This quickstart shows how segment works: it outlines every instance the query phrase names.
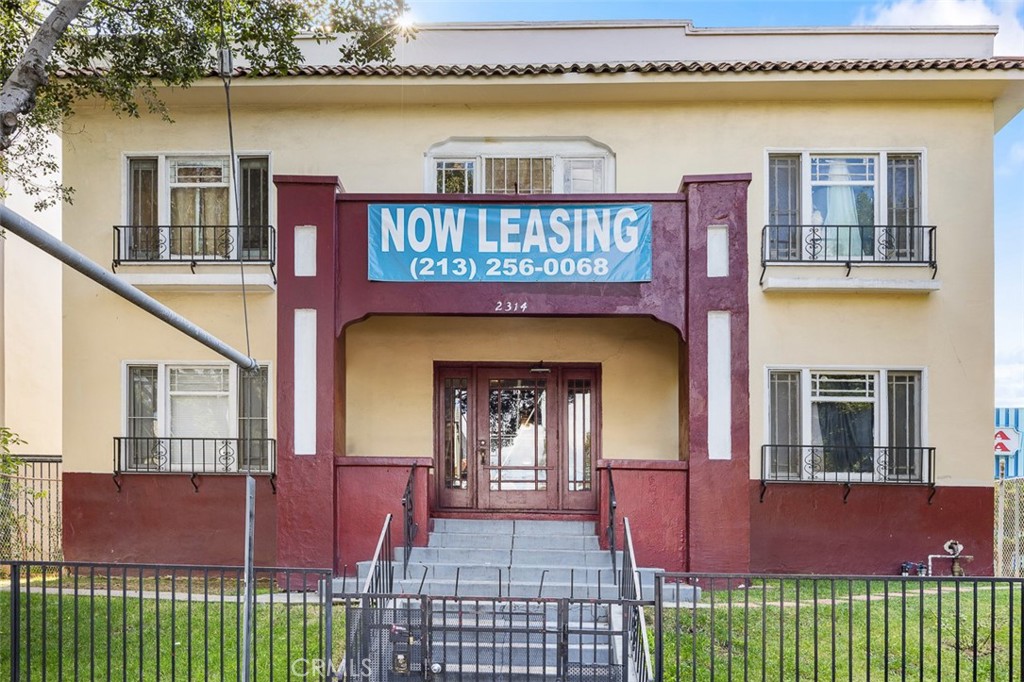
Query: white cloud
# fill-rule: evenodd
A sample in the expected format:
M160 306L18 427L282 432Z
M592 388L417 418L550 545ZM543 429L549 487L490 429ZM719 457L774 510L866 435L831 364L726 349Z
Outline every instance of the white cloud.
M860 10L856 24L902 26L925 25L999 25L999 32L995 39L995 55L1024 55L1024 25L1021 15L1024 10L1024 0L886 0Z

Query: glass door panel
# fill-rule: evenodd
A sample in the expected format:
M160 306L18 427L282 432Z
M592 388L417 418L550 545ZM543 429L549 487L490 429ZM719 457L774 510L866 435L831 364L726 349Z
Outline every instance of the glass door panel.
M552 483L556 478L559 458L551 453L556 450L556 431L552 423L549 396L549 377L545 374L535 374L525 370L488 370L478 372L477 444L480 467L478 473L478 499L482 508L556 510L558 506L558 489Z

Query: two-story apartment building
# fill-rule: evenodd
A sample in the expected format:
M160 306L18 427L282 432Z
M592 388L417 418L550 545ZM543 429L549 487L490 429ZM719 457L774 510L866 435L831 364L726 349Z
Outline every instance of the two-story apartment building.
M258 476L257 555L260 562L341 567L369 558L386 512L399 513L409 480L419 527L439 517L607 519L613 493L619 518L630 517L640 562L679 570L891 572L957 538L974 557L973 573L992 570L992 481L986 449L993 394L992 136L1024 106L1024 60L992 57L993 29L697 29L687 22L425 26L389 66L339 66L329 46L306 45L308 65L284 76L241 77L231 86L237 160L229 158L223 92L217 79L165 94L176 123L122 119L86 106L66 125L64 176L78 191L64 218L66 241L227 341L250 348L262 370L247 374L80 277L64 278L65 549L68 558L236 562L242 550L243 472Z

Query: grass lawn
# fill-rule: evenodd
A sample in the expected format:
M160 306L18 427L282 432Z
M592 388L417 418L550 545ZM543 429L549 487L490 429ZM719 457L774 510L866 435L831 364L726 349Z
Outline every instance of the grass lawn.
M770 580L744 588L720 590L705 589L697 606L664 609L663 656L666 682L674 680L973 680L1020 680L1024 675L1024 605L1021 582L957 583L950 581L824 581Z
M89 599L87 588L77 599L66 590L61 598L48 586L45 600L38 591L22 595L20 606L21 652L20 656L21 680L121 680L162 682L168 680L237 680L240 671L242 610L232 597L227 601L188 601L178 600L111 596L105 591ZM312 595L305 606L298 596L291 604L258 604L255 609L254 668L256 680L316 679L304 676L303 659L321 658L325 633L318 604ZM9 680L11 665L9 643L11 593L1 592L0 601L0 678ZM342 609L335 608L336 643L344 628Z

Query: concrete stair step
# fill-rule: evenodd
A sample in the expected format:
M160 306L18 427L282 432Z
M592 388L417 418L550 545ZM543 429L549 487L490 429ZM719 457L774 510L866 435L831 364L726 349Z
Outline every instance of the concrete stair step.
M522 633L483 632L467 633L431 628L432 662L472 664L527 665L532 667L537 665L554 666L558 661L558 644L559 634L557 629L530 634ZM606 664L611 663L612 655L611 648L615 643L615 637L588 635L569 639L567 652L570 663Z
M592 521L493 520L481 519L433 519L433 532L446 533L473 533L483 535L581 535L595 535L596 523Z
M542 587L539 582L518 582L513 580L510 584L504 581L500 585L495 581L480 581L460 580L457 586L454 580L423 579L395 580L396 591L400 594L422 594L435 596L486 597L508 597L538 599L557 599L562 598L585 599L615 599L618 595L618 588L613 584L578 584L545 582Z
M527 535L488 534L449 532L435 532L429 534L428 547L433 548L501 549L505 550L522 549L592 550L600 550L598 536L581 534Z

